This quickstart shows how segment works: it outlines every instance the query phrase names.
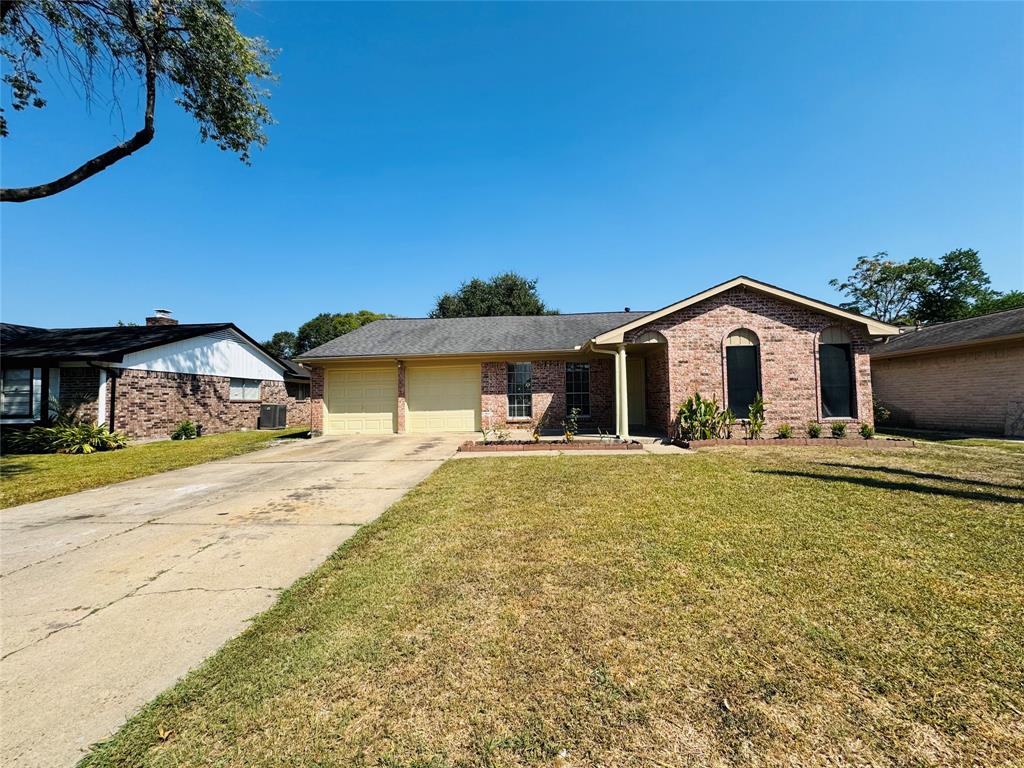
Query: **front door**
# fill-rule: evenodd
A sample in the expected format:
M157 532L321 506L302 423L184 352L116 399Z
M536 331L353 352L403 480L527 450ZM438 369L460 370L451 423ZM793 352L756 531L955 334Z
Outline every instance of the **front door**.
M646 422L645 393L645 362L643 357L627 357L627 381L628 421L630 426L644 426Z

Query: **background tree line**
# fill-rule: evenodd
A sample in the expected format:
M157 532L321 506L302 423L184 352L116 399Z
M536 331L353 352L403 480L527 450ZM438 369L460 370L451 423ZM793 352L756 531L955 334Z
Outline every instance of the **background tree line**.
M990 278L982 266L978 252L973 249L956 249L945 254L938 261L917 257L901 262L890 259L887 251L859 258L845 281L834 279L829 283L850 298L841 307L896 324L931 324L951 321L1024 306L1024 291L1014 290L1005 293L992 289Z

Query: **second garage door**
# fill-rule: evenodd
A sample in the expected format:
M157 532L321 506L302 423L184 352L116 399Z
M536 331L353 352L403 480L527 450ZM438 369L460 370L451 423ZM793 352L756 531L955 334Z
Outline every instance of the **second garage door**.
M461 366L411 366L407 367L406 388L408 411L408 430L412 432L468 432L480 430L480 365L475 365Z
M361 433L390 433L394 431L397 399L397 372L395 368L377 369L354 368L328 370L326 384L326 400L327 412L325 433L330 434Z

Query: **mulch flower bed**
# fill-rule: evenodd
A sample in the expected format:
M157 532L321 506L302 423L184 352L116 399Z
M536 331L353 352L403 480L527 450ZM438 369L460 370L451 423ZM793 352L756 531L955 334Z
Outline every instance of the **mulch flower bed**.
M730 438L686 441L682 439L674 442L681 447L692 449L727 446L771 447L792 446L816 446L827 447L887 449L894 448L909 448L917 446L914 441L905 439L877 438L868 439L862 438L768 438L764 439Z
M637 441L623 442L619 441L583 440L575 440L571 442L561 440L557 441L512 441L496 442L466 441L457 449L461 452L508 452L541 451L603 450L612 451L642 450L642 445Z

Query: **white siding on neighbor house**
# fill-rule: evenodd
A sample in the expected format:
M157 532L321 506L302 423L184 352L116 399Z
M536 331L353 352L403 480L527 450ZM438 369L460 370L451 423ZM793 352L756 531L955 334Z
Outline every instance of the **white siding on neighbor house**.
M196 337L125 355L122 363L113 365L118 368L278 381L283 381L283 375L278 365L248 342L230 331Z

